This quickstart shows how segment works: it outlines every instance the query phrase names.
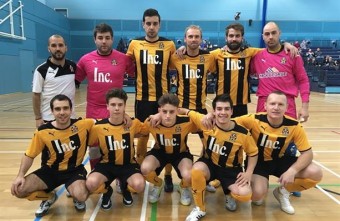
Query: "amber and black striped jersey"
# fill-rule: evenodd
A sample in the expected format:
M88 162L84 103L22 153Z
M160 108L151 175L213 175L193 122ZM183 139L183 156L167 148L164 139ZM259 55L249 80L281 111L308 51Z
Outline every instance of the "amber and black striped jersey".
M168 75L168 65L171 55L176 51L175 44L171 40L161 37L155 42L149 42L144 37L134 40L132 40L128 48L127 55L131 57L135 60L136 64L136 100L151 101L157 101L163 94L169 92L170 82Z
M218 95L226 93L230 95L234 106L238 105L242 105L246 104L250 102L249 77L250 60L262 49L256 48L246 48L234 54L223 49L217 49L209 52L214 55L215 60L217 63L217 81L216 94Z
M193 111L190 111L188 115L194 122L198 126L203 130L203 135L204 157L211 160L214 164L223 167L238 167L242 166L243 162L243 153L245 152L247 156L255 156L259 153L255 143L253 138L249 131L244 127L240 125L235 122L235 126L232 130L226 131L222 129L215 125L213 129L208 130L202 125L201 120L204 115Z
M58 129L53 126L51 122L49 122L41 126L36 130L29 147L26 151L25 155L33 159L41 153L41 166L47 166L53 169L60 171L71 170L80 165L82 162L87 149L88 141L88 137L92 126L94 125L95 121L94 119L71 119L71 124L68 128L64 129Z
M209 72L215 72L216 68L213 55L212 55L207 51L200 50L198 55L193 57L186 54L184 55L184 59L181 59L177 56L172 56L170 60L170 69L177 69L178 90L177 92L180 102L179 106L193 110L201 109L205 109L205 105L207 93L207 76Z
M154 138L155 140L155 144L153 148L164 150L168 154L176 154L187 151L189 149L187 144L188 134L191 133L197 132L198 130L194 123L190 119L189 117L185 116L177 116L175 125L171 127L167 127L160 124L156 127L152 127L147 119L144 123L147 128Z
M250 130L259 150L259 156L258 160L268 161L282 157L290 143L293 142L296 144L298 150L301 152L311 149L310 145L305 132L302 125L296 120L290 117L285 115L282 125L278 127L272 127L268 121L266 113L258 113L256 114L250 114L235 118L235 119L239 124L243 125Z
M110 123L108 117L97 122L93 127L90 133L89 146L99 146L102 154L102 158L100 162L105 163L111 163L115 165L125 165L131 163L136 163L134 158L135 154L134 143L134 139L135 135L140 133L145 134L147 133L141 122L137 119L133 119L131 127L126 127L123 123L118 125L114 125Z

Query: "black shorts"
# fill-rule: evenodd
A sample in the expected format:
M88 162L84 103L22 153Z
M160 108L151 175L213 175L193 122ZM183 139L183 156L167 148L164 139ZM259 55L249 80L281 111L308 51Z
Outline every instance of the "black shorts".
M141 174L140 168L139 164L136 163L124 165L115 165L111 163L97 163L95 167L90 173L97 172L102 174L108 179L108 183L110 183L117 178L123 183L127 181L128 178L134 174L138 173Z
M232 118L248 114L248 109L247 104L243 104L239 105L233 106L233 115L231 116Z
M156 170L156 174L159 175L163 169L167 164L171 164L174 168L179 178L182 179L182 177L178 168L178 165L182 159L187 158L193 161L193 156L190 152L189 150L185 152L183 152L176 154L166 154L163 150L152 148L151 150L147 152L147 156L150 155L155 156L153 157L157 158L160 163L160 168L159 166Z
M267 178L268 179L269 179L269 175L273 175L277 177L279 177L290 168L290 166L294 164L297 161L298 157L292 156L285 156L283 157L269 161L258 161L253 173Z
M49 192L53 190L57 187L63 184L65 184L66 188L74 182L78 180L86 180L87 172L83 165L82 164L77 167L71 170L61 171L54 170L47 166L43 166L43 167L33 172L33 174L37 175L47 186L48 188L44 191Z
M157 114L158 112L158 103L155 101L142 101L136 100L135 103L135 117L141 121L142 122L144 122L150 115Z
M195 162L201 162L205 163L208 167L210 172L210 179L206 181L209 182L216 179L220 181L223 190L225 195L230 193L230 190L227 188L231 185L235 183L237 179L237 175L241 172L243 172L243 168L241 167L221 167L217 165L216 165L210 160L206 158L202 157Z

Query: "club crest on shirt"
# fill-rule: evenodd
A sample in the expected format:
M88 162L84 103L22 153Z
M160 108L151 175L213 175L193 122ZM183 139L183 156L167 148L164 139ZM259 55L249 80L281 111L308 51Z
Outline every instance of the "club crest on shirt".
M164 43L163 42L159 42L159 47L160 49L164 49Z
M182 132L181 131L181 127L180 126L176 126L175 128L175 132L178 133Z
M131 131L130 130L130 127L124 127L124 131L127 132Z
M72 125L71 128L72 133L77 133L79 130L77 126L76 125Z
M73 69L72 65L70 65L69 68L72 74L74 71L74 67Z
M199 59L200 64L201 63L204 63L205 61L205 59L203 55L201 55Z
M116 66L117 64L117 62L114 58L111 62L111 66L112 65Z
M285 64L287 60L285 59L287 58L282 58L280 62L281 64Z
M289 129L286 127L284 127L282 131L282 134L286 136L290 135L289 134Z
M234 142L235 142L237 138L237 134L236 133L232 133L229 138L229 141Z

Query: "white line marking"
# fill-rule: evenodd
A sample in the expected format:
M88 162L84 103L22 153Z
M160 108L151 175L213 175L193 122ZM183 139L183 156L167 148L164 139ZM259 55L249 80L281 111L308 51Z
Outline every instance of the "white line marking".
M94 221L99 211L102 200L102 197L99 198L101 199L99 199L97 204L94 210L93 211L93 212L89 220L90 221Z
M316 185L317 190L318 189L330 198L338 204L340 204L340 201L338 200L333 196L320 187L321 186Z
M149 182L146 181L146 182L143 198L142 210L141 211L140 221L145 221L146 219L146 211L148 203L148 198L149 186Z
M327 171L334 175L338 178L340 178L340 175L330 169L326 167L320 163L314 160L313 161L313 162L321 167Z

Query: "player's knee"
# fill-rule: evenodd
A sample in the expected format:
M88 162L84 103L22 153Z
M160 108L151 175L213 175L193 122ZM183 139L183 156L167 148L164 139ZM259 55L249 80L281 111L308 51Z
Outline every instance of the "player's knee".
M145 181L143 177L142 179L138 179L135 181L134 182L132 186L131 184L132 189L134 190L133 192L135 192L140 193L144 191L145 185ZM129 191L131 192L133 191Z

